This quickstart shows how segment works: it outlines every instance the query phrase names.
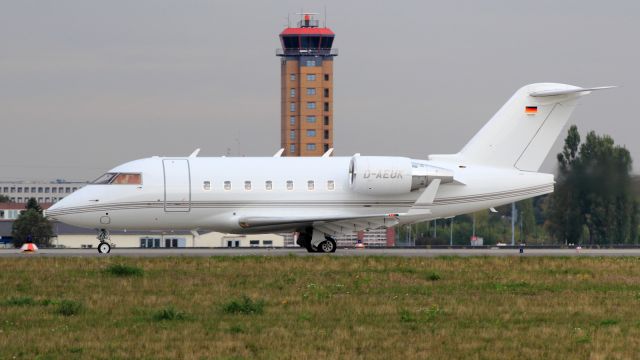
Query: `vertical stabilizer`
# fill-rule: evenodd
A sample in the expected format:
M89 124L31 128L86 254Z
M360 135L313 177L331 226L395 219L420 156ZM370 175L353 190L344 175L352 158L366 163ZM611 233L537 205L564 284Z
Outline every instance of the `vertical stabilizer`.
M525 171L538 171L551 148L565 126L580 97L592 91L605 88L591 88L587 89L564 84L548 83L538 83L525 86L518 90L508 101L463 148L457 156L465 162L498 167L513 167Z

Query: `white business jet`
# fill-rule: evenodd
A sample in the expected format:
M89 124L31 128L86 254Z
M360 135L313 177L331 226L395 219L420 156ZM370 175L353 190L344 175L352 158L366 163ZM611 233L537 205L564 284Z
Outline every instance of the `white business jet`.
M188 157L153 157L132 161L114 168L90 184L68 196L47 210L48 217L70 224L98 230L99 253L108 253L111 248L109 230L190 230L194 233L212 231L238 234L280 232L297 232L297 244L312 252L333 252L337 249L334 236L364 230L450 217L497 206L553 192L554 175L537 172L582 95L610 87L584 88L562 84L538 83L522 87L457 154L429 156L427 160L383 156L319 157L281 157L282 150L273 157L234 158L224 157L197 157L198 149Z

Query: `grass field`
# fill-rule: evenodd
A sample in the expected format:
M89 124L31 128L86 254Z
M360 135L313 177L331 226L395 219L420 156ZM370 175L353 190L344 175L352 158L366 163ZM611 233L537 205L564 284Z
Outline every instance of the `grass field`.
M0 259L0 359L27 358L126 358L315 359L328 358L351 359L515 358L598 359L640 357L640 258L581 258L455 257L427 258L296 256L283 257L85 258L34 258Z

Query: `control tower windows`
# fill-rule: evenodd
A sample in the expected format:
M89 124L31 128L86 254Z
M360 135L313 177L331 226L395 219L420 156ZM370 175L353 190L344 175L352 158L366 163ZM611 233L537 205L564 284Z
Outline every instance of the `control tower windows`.
M306 66L310 67L317 66L315 60L307 60L306 62Z
M293 49L298 48L300 47L299 38L298 36L283 36L282 40L285 48L289 48Z
M333 37L322 37L320 47L324 49L329 49L332 47L332 43L334 39Z
M300 48L307 49L311 48L312 49L318 49L320 46L320 37L310 36L301 36L300 38L301 42L300 44Z

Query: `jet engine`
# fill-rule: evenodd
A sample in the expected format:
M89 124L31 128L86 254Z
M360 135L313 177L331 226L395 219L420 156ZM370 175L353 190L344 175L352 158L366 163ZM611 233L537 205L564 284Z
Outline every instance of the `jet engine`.
M426 165L404 157L353 156L350 163L349 176L351 189L355 192L364 194L379 195L395 195L408 193L428 186L430 181L437 178L441 179L441 183L453 182L453 173L449 170Z

